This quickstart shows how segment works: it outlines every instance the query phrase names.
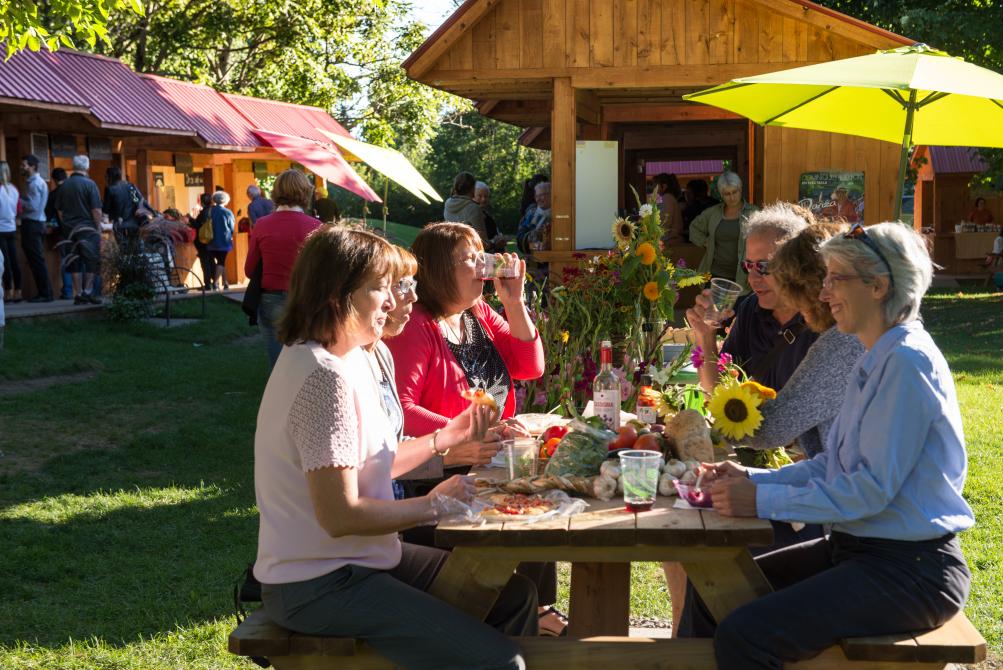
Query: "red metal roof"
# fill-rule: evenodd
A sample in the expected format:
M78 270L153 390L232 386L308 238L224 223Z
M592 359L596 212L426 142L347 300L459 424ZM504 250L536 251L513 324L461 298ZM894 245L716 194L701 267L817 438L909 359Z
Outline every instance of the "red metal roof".
M71 88L59 74L51 62L30 51L22 51L15 54L10 60L4 61L0 60L0 97L77 108L69 111L88 112L90 106L88 100Z
M682 175L719 174L723 171L723 160L695 160L693 161L673 161L645 162L645 171L647 176L651 176L663 173Z
M973 147L941 146L929 146L930 163L935 174L962 173L981 173L987 169L988 165L978 152Z
M255 98L233 94L222 94L249 122L253 128L260 129L285 135L303 137L326 145L330 144L328 138L315 129L321 128L347 137L351 137L347 130L327 113L320 108Z
M92 113L103 127L120 128L131 130L153 130L166 134L194 135L183 113L169 101L159 95L137 74L117 60L67 49L60 49L55 52L40 52L36 55L49 61L69 88L87 101Z
M151 75L143 75L143 79L160 95L171 102L183 112L189 128L195 131L206 143L209 148L231 149L241 151L252 151L262 145L249 122L228 100L215 90L207 86Z

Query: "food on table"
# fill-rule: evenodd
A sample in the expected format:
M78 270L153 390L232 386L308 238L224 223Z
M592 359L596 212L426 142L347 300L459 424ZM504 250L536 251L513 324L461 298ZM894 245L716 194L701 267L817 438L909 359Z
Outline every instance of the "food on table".
M590 477L599 474L600 467L608 453L607 445L617 434L602 428L597 428L584 421L576 419L570 425L570 432L562 438L546 467L546 475L571 475Z
M694 507L705 508L712 508L712 501L710 492L705 489L697 489L692 485L677 481L675 484L679 497Z
M618 482L619 480L610 477L606 475L601 475L593 479L593 491L592 495L596 498L605 501L610 500L616 493Z
M777 469L793 462L786 450L782 447L758 450L747 447L736 447L735 451L739 461L743 465L747 467L763 468L768 469Z
M481 512L482 516L493 517L526 516L534 516L544 514L557 508L558 504L539 495L529 495L518 493L513 494L505 493L498 493L487 496L487 501L492 505Z
M485 405L496 411L499 409L497 403L492 395L486 392L484 389L477 388L475 389L466 389L460 392L461 397L475 404Z
M569 431L568 427L561 425L552 425L544 431L541 437L545 442L555 438L559 439L564 437Z
M563 428L564 424L568 422L567 418L554 414L530 413L516 415L514 418L518 420L527 430L532 436L542 436L552 427L557 426ZM548 438L554 435L547 435Z
M634 444L638 439L638 430L632 425L628 424L620 428L615 439L611 441L608 448L609 450L634 448Z
M698 473L694 470L690 470L688 469L678 480L684 484L695 484L698 478Z
M663 452L665 445L660 435L653 433L649 433L642 435L637 439L632 448L638 450L645 450Z
M713 444L710 434L710 429L704 416L695 410L689 409L677 413L667 425L665 433L671 440L675 453L678 458L686 460L690 459L706 462L714 461Z
M663 472L678 478L682 477L688 469L687 464L677 459L672 458L663 467Z
M621 474L621 470L620 466L616 461L607 460L602 463L600 470L600 475L605 475L615 480L619 478Z
M547 459L552 457L556 451L557 447L560 444L562 437L553 437L548 439L541 445L540 454L540 458Z
M664 473L659 477L658 486L658 494L664 496L673 496L677 494L677 491L674 484L678 479L669 473Z

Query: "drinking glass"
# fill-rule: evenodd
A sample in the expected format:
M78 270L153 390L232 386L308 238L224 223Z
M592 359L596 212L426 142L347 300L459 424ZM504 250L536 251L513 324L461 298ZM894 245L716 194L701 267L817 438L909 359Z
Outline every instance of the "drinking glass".
M663 457L660 452L652 450L628 450L620 453L621 473L623 484L625 509L630 512L637 512L649 510L654 506L660 469Z
M719 328L724 318L724 313L733 308L742 290L740 285L732 281L721 278L713 278L710 283L712 306L708 307L703 320L708 324Z
M537 476L537 460L538 450L537 441L533 438L522 437L502 441L502 449L505 454L506 467L510 479Z
M517 268L512 264L507 262L503 256L498 254L482 252L478 252L475 263L476 277L484 282L498 278L511 278L517 276L518 272Z

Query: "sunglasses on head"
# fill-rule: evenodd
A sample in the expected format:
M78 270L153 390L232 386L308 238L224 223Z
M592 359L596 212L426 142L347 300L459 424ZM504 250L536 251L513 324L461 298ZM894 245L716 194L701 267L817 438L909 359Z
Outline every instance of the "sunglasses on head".
M894 286L894 280L891 269L891 266L887 259L873 239L867 233L863 226L859 223L855 223L851 228L844 236L844 238L857 240L865 244L869 249L875 253L884 264L888 270L889 284Z
M769 267L769 261L759 260L761 261L754 261L744 260L740 263L742 268L746 274L750 274L754 268L758 274L762 276L767 276L770 274Z

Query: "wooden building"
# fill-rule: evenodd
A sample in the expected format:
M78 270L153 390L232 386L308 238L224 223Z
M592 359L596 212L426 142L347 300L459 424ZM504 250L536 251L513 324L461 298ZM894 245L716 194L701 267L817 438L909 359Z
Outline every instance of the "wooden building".
M804 0L468 0L403 63L412 79L472 100L481 114L526 128L523 139L528 145L552 150L552 249L540 255L547 260L569 263L576 238L576 142L590 140L615 142L618 155L618 207L632 207L629 185L643 186L648 161L726 160L745 181L747 199L759 203L798 199L801 174L819 171L864 172L865 222L875 223L892 217L899 150L898 145L838 134L759 126L725 111L681 100L681 96L739 77L819 63L911 44L910 40Z

